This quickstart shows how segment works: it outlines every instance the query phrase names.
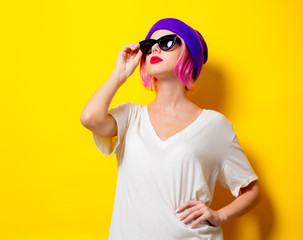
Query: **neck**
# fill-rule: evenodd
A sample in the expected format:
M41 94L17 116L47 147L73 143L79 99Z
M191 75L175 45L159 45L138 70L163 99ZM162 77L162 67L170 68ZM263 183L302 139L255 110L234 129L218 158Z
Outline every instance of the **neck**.
M164 110L173 111L184 107L189 100L186 97L186 92L184 86L184 84L178 79L173 79L169 80L158 80L158 88L156 97L153 103L153 105L159 107Z

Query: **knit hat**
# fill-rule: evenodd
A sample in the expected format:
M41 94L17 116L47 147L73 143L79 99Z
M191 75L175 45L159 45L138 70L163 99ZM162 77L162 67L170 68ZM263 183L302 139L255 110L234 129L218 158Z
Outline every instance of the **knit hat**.
M173 18L166 18L162 19L155 23L149 31L145 39L149 39L153 32L160 29L164 29L169 30L179 35L185 42L188 48L193 60L194 65L193 78L195 81L199 75L202 68L203 64L205 64L208 58L208 49L205 41L201 34L196 30L191 27L180 20Z

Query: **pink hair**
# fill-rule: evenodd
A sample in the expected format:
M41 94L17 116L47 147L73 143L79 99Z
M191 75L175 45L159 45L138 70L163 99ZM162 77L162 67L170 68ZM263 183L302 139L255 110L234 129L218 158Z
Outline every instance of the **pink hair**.
M194 67L192 58L190 53L183 39L180 37L182 44L181 53L179 58L174 69L174 74L185 86L185 90L187 91L191 91L194 86L192 76ZM150 88L152 92L154 88L156 92L157 90L157 79L146 72L146 57L144 54L141 58L140 63L140 75L142 79L144 87L146 88Z

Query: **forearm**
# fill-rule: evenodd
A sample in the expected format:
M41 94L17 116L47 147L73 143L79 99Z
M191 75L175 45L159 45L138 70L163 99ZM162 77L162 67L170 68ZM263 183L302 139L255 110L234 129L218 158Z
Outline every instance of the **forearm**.
M241 195L236 198L233 202L228 205L217 211L220 216L221 220L222 218L222 223L226 222L241 216L242 215L246 213L250 210L258 203L259 197L259 189L258 182L256 181L252 183L246 188L243 188L242 191Z
M87 103L84 108L81 114L80 121L85 125L91 125L106 118L110 104L114 96L121 85L123 84L124 80L119 75L118 71L114 70L110 76L104 83L94 94Z

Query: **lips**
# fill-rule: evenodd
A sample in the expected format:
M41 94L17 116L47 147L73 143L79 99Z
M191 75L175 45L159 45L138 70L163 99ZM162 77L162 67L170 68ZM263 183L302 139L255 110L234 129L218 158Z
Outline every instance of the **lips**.
M151 64L157 63L163 61L161 58L154 56L153 56L150 61Z

